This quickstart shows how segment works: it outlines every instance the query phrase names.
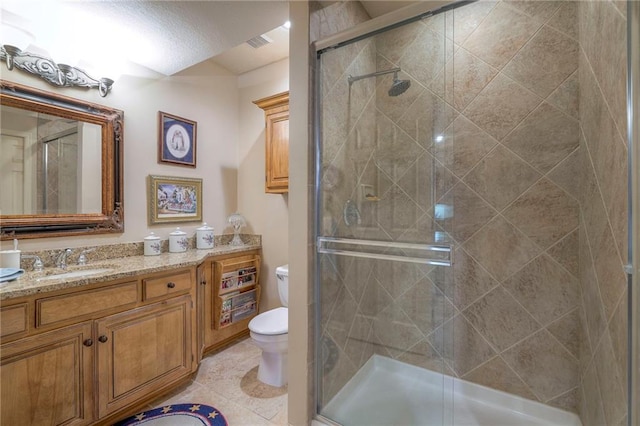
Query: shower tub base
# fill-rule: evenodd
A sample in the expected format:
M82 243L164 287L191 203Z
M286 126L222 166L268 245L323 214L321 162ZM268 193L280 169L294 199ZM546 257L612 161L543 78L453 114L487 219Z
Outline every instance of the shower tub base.
M391 426L425 425L480 426L514 426L535 425L582 426L579 417L575 414L503 392L377 355L373 355L356 374L331 400L322 412L322 416L345 426Z

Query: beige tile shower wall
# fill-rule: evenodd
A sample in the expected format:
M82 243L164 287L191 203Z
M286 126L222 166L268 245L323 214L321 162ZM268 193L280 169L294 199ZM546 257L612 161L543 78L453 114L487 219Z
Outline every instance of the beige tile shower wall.
M456 51L446 70L445 100L455 109L455 119L446 130L444 143L434 144L433 152L442 167L452 175L439 202L453 205L455 214L442 225L451 233L456 245L453 287L443 289L455 307L453 319L443 325L444 336L453 336L438 352L443 353L456 375L474 382L572 411L577 411L578 399L579 335L578 306L579 294L577 258L579 206L575 191L565 183L571 180L571 162L579 145L578 100L578 52L576 6L575 2L534 2L505 1L496 3L482 2L454 10L452 22Z
M578 280L579 189L574 182L580 159L580 127L578 119L579 50L576 2L476 2L448 14L407 25L326 54L323 80L323 177L324 181L322 229L326 235L401 241L432 241L445 233L455 246L455 267L451 270L387 262L326 257L322 259L321 330L326 359L322 400L326 403L374 352L572 411L577 411L580 397L580 286ZM349 87L346 76L402 66L401 78L411 80L411 87L400 97L387 97L392 75L356 82ZM358 207L358 216L345 215L344 207L349 200Z
M580 415L585 426L626 424L627 354L627 305L626 278L623 267L627 262L627 167L628 149L626 139L626 19L624 2L591 1L579 3L578 10L580 57L579 69L581 142L579 159L581 216L579 244L580 248L580 278L582 301L580 316L583 339L580 349L581 404Z

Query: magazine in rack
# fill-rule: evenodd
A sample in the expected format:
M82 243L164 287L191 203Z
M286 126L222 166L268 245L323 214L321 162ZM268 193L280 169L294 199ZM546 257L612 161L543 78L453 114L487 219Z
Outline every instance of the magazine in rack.
M220 287L222 291L235 288L239 288L251 285L253 285L255 281L255 277L257 270L255 266L249 266L251 267L242 268L235 271L228 272L222 274L221 287Z
M219 306L219 327L225 327L255 314L258 308L257 299L259 294L256 288L250 289L257 284L258 266L253 262L242 262L237 269L222 273L220 277Z

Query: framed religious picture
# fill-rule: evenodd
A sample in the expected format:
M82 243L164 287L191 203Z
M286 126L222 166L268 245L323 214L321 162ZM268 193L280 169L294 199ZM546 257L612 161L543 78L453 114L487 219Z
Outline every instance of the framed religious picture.
M149 224L155 224L177 222L197 222L202 221L202 179L196 178L187 178L149 175L148 180L148 204Z
M159 112L159 129L158 152L158 162L184 166L189 167L196 167L196 150L197 122L160 111Z

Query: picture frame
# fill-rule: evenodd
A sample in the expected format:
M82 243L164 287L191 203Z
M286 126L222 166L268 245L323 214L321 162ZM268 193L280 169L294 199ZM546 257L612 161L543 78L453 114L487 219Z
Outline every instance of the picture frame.
M202 222L202 179L198 178L190 178L166 176L149 175L148 180L148 218L149 224L173 223L178 222Z
M165 163L182 166L195 168L196 164L197 122L165 112L159 111L158 163Z

